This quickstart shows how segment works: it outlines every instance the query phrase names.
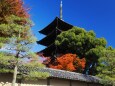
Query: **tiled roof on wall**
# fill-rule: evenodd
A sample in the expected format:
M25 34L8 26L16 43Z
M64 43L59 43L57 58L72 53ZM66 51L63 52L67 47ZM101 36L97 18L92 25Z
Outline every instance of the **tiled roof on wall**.
M99 83L100 80L101 79L95 76L88 75L79 73L73 72L62 70L55 69L49 68L32 68L28 67L30 68L23 66L19 66L18 69L19 74L20 72L23 73L21 72L25 73L28 73L30 69L34 71L44 72L48 72L50 75L50 77L60 78L74 80L82 81L87 82L95 83ZM11 66L4 66L4 68L5 68L9 69L8 68L12 69L14 67L10 65ZM0 66L0 68L3 68L3 67Z

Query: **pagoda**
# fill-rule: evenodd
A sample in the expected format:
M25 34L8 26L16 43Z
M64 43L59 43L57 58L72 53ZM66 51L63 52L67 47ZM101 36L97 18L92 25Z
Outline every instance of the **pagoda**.
M69 24L62 20L62 2L61 0L60 9L60 18L56 17L50 24L40 31L39 32L39 33L46 35L46 37L39 41L37 41L37 43L42 45L45 46L46 46L46 48L38 52L38 54L41 53L43 53L44 56L53 57L55 57L58 53L59 49L58 48L55 44L55 41L57 37L61 32L66 31L72 28L74 26L70 24Z

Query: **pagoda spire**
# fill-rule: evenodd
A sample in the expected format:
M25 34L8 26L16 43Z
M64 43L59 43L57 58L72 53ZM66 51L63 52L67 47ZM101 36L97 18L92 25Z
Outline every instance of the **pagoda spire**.
M62 20L63 15L62 14L62 0L61 0L60 7L60 19Z

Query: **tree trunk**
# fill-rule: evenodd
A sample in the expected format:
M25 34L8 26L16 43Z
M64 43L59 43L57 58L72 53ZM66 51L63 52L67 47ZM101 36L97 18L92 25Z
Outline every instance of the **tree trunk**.
M15 86L17 74L17 65L15 65L14 71L13 75L12 86Z

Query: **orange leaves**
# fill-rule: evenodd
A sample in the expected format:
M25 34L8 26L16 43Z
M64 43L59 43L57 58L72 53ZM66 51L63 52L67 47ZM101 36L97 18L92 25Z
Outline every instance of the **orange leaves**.
M25 18L29 17L29 16L26 11L26 10L23 6L23 1L21 0L5 0L5 4L6 2L8 7L9 7L9 12L8 10L9 13L7 14L11 14L21 17L27 17Z
M29 32L30 30L30 26L31 28L32 22L28 19L29 17L29 15L26 8L25 8L23 4L23 0L0 0L0 24L5 27L3 29L5 28L7 30L2 31L1 29L0 34L0 36L9 37L13 36L11 35L15 36L19 36L20 34L21 39L25 39L25 40L29 38L30 37L31 33ZM11 28L13 30L10 30ZM30 33L29 35L28 33L29 33ZM7 26L9 27L6 27ZM9 32L10 31L10 34Z
M57 64L58 62L57 68L60 68L58 66L62 65L60 66L62 66L61 69L63 70L67 70L71 71L75 70L74 66L72 65L74 64L72 64L76 57L76 55L72 54L67 54L63 55L61 57L57 57Z
M12 15L14 15L19 17L22 17L22 18L29 18L29 14L27 13L27 9L23 6L23 0L0 0L0 23L7 23L7 19L6 18ZM25 24L25 21L22 21L22 22L19 21L21 23ZM18 21L17 22L18 22Z
M61 63L62 64L68 64L72 62L76 59L76 55L74 54L67 54L63 55L61 57L57 57L57 61Z
M84 58L83 59L79 59L76 55L77 54L67 54L63 55L59 57L56 58L58 59L54 60L56 61L51 64L49 64L50 69L51 68L64 70L73 71L82 72L85 67L85 64L86 62Z
M71 63L67 64L67 65L65 70L72 71L76 70L73 64L74 63Z

